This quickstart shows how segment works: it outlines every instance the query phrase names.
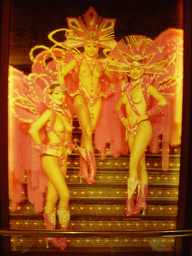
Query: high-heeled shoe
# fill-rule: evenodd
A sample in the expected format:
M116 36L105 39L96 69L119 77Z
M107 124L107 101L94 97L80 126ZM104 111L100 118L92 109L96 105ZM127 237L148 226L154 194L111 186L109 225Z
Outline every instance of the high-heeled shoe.
M134 214L135 209L134 202L134 192L135 192L138 181L134 178L133 177L129 177L127 181L127 192L126 209L126 216L130 216Z
M80 147L76 144L78 150L80 154L86 163L86 167L87 169L84 168L84 172L80 170L80 171L79 175L83 175L81 176L85 178L84 179L88 184L92 184L96 182L95 178L96 176L97 171L96 167L96 163L94 155L94 153L88 150L81 147ZM80 159L81 161L81 158Z
M88 183L89 179L88 174L88 166L87 161L84 161L86 160L82 157L81 153L79 157L80 159L80 170L78 174L78 176L84 179L84 181Z
M44 220L46 229L50 229L51 230L55 229L56 223L56 212L52 212L54 213L44 213ZM46 237L45 240L48 248L49 245L48 244L50 243L54 245L55 247L59 248L59 240L57 238L53 237Z
M86 150L87 157L87 161L89 168L89 184L92 184L96 182L96 179L95 179L97 171L96 165L96 161L95 158L94 153L88 150Z
M61 209L57 211L59 221L59 225L60 229L64 230L68 230L70 217L70 213L69 211L64 209ZM63 237L59 239L59 247L61 250L65 250L68 244L67 242L67 238L65 237L64 239Z
M134 214L136 214L140 212L142 209L143 211L143 215L145 212L145 210L147 207L146 199L147 195L148 185L142 182L140 182L138 188L139 188L138 193L137 201L135 207Z
M75 141L75 144L80 154L79 156L80 162L80 169L78 173L78 176L84 179L84 181L88 183L89 182L88 171L88 166L87 162L86 149L83 148L79 146L78 145Z

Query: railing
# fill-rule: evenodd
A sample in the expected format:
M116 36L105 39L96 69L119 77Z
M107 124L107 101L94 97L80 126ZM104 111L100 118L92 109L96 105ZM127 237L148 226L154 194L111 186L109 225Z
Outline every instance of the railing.
M109 236L111 237L115 237L119 236L124 237L142 236L147 237L181 237L192 236L192 230L173 230L153 231L73 231L53 230L44 230L28 229L30 230L22 229L1 229L0 232L0 236L34 236L38 237L43 236L41 237L52 236L56 237L65 236L69 237L94 236L100 236L105 237Z

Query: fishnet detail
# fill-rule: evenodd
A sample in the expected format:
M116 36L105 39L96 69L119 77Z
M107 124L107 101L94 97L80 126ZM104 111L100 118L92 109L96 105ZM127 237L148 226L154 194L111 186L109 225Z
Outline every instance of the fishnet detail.
M59 222L63 227L67 227L68 223L70 219L70 212L67 210L65 210L61 209L63 210L58 210L57 212L59 220Z
M129 179L128 177L127 184L127 194L129 200L132 196L134 192L138 182L135 178L130 177Z

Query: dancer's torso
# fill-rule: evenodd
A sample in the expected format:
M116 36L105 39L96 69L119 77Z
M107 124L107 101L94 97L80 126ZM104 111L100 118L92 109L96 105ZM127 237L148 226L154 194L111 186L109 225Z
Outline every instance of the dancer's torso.
M56 156L60 156L64 154L65 153L68 140L68 136L69 132L66 129L64 123L64 117L62 113L52 110L52 115L49 121L47 122L45 127L47 132L48 139L49 141L47 147L46 154L48 154Z
M87 98L97 98L98 94L100 91L100 78L103 73L104 69L104 68L101 61L98 59L87 59L82 53L77 60L77 67L76 71L78 75L79 81L79 88L83 95Z
M148 88L145 84L141 83L140 83L137 85L132 89L130 88L131 84L129 83L124 91L123 102L123 104L125 104L126 111L127 113L127 117L129 121L129 124L132 128L135 124L138 116L146 114L148 101L147 88Z

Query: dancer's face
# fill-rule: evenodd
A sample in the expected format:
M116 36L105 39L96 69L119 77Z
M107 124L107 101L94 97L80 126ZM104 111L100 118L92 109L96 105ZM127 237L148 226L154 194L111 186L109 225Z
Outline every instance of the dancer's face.
M50 94L50 98L51 102L56 103L58 105L62 105L64 103L65 99L66 91L65 91L58 87L56 87L53 92L54 93Z
M141 78L144 72L144 70L143 66L136 62L134 63L132 63L129 70L129 75L132 80L137 80L137 79Z
M85 53L90 57L92 58L97 57L98 52L99 48L99 44L93 41L88 41L84 46Z

